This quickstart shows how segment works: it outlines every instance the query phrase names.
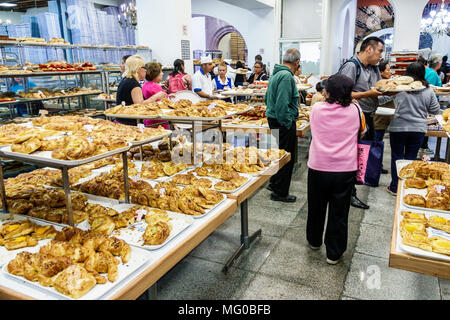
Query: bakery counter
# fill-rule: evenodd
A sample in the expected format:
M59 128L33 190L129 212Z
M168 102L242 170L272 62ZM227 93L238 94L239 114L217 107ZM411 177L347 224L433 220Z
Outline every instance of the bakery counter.
M136 299L152 286L174 266L205 239L235 212L237 208L236 200L231 199L227 199L212 211L203 217L194 220L193 224L165 245L157 250L147 250L141 257L147 260L140 268L115 285L112 289L102 296L101 299L115 300ZM26 284L25 281L18 281L3 272L0 275L0 299L27 299L50 300L61 299L61 296L49 293L36 286Z
M410 254L401 248L401 235L399 231L399 226L402 218L401 211L411 211L411 209L407 210L401 205L402 189L402 181L399 180L393 226L392 235L389 258L389 265L390 267L404 270L433 276L441 278L450 279L450 262L448 261L435 259L427 257L429 251L424 251L423 256ZM416 249L411 247L413 251Z

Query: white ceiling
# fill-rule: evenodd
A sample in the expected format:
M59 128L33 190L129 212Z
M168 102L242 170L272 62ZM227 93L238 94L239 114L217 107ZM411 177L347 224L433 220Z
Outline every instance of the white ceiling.
M275 5L275 0L218 0L244 9L250 10L257 9L264 9L273 8Z

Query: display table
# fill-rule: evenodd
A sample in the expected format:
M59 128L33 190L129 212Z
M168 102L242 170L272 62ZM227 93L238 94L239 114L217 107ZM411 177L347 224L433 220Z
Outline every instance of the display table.
M283 158L269 167L244 188L235 193L229 194L228 198L236 200L237 205L241 205L241 235L240 240L241 244L239 247L227 261L222 269L223 273L227 273L232 264L241 254L244 250L249 249L250 245L257 237L261 235L262 231L261 228L249 236L248 229L248 198L264 184L281 168L291 160L291 156L288 152Z
M152 286L166 273L206 238L235 212L237 208L236 201L232 199L226 199L215 211L208 214L204 217L195 220L193 224L186 230L164 246L157 250L148 250L148 262L136 272L118 284L116 288L107 293L102 299L136 299ZM35 287L11 279L6 275L0 272L0 299L58 299L53 295L51 295Z
M398 227L400 219L400 215L401 207L400 209L401 189L402 181L399 180L394 218L392 237L389 258L389 265L390 267L429 275L441 278L450 279L450 262L441 261L412 255L404 252L398 247L397 242L400 235L398 232Z

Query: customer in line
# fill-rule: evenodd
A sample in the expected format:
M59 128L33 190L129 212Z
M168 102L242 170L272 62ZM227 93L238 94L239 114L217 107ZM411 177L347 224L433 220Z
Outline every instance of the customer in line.
M253 72L249 77L247 81L250 84L254 83L256 81L267 81L269 78L265 72L264 73L264 68L262 62L257 61L256 63L255 61Z
M153 102L163 98L166 96L165 92L159 92L147 99L144 99L142 88L139 82L145 80L147 69L146 71L144 59L137 55L133 55L126 60L125 67L125 71L123 75L123 78L118 87L116 98L116 102L118 105L123 104L125 105L142 104ZM123 124L136 125L136 120L128 119L119 119L118 121Z
M374 141L383 141L386 129L387 129L393 117L389 115L381 115L375 114L373 117L375 134ZM392 74L389 63L387 60L382 59L378 65L382 79L391 79ZM388 101L380 102L380 106L386 108L395 109L395 105L392 99ZM383 174L387 174L389 170L387 170L382 167L381 172Z
M272 191L270 199L275 201L290 202L295 202L297 197L289 195L289 191L294 164L294 154L297 146L296 131L296 120L298 116L299 94L294 80L293 75L300 62L300 52L296 49L288 49L283 58L283 65L275 64L273 74L269 81L267 90L264 98L266 105L266 114L269 126L272 134L279 138L279 148L291 153L292 159L273 176L271 177L268 189Z
M180 59L176 59L173 64L174 68L172 72L168 75L168 77L165 82L165 88L167 88L167 93L172 94L184 90L192 90L192 79L190 75L185 72L184 61Z
M448 57L446 54L442 59L442 64L440 70L440 72L443 76L442 84L447 84L450 78L450 64L446 61L448 61Z
M260 62L261 63L263 67L263 71L268 77L270 76L269 71L267 67L263 62L262 56L259 54L255 56L255 63L258 62Z
M420 62L416 62L409 65L406 70L405 75L410 76L416 81L421 81L426 88L420 91L414 92L401 92L396 95L394 99L396 107L394 117L389 126L391 151L391 182L387 189L389 193L396 195L398 184L398 179L396 167L396 161L402 159L411 160L415 160L424 137L427 130L427 114L440 114L441 112L439 104L433 90L425 79L425 67Z
M365 132L364 115L357 104L352 103L353 80L344 75L336 74L328 79L325 90L325 102L318 102L312 109L310 117L312 139L309 152L307 189L308 207L306 234L308 243L311 249L318 250L322 244L326 215L328 206L328 218L325 232L326 260L328 264L337 264L347 247L348 223L348 217L355 176L357 169L357 149L359 131Z
M215 96L213 94L213 88L212 78L210 72L214 69L214 64L210 56L201 56L201 68L195 72L192 78L192 88L194 92L198 94L201 98L208 99L215 99Z
M428 62L429 67L426 70L425 76L425 80L430 84L436 86L442 87L442 83L441 79L438 74L438 70L441 68L442 64L442 56L438 54L433 54L430 58Z
M429 148L429 143L428 145L429 139L428 135L423 138L423 141L421 146L419 149L419 153L423 155L424 154L432 154L435 152ZM425 59L422 55L418 57L417 62L418 62L424 65L425 69L425 79L428 71L426 70L430 67L428 65L428 61L429 60Z
M121 64L120 67L121 74L123 74L125 71L125 66L126 60L132 55L124 55L122 58Z
M311 107L315 105L316 103L325 101L324 93L327 80L328 79L326 79L316 83L316 93L312 96L311 103Z
M357 55L345 62L341 67L338 73L346 75L353 80L354 84L352 97L357 100L365 116L367 123L368 131L363 139L371 141L374 140L374 128L373 115L377 110L379 103L378 97L383 94L374 87L377 82L381 79L381 75L377 65L381 59L384 48L384 42L380 38L374 37L369 37L362 42L360 49ZM352 194L351 205L358 208L369 209L369 206L357 198L356 186Z
M239 74L237 73L235 77L235 84L234 82L235 87L243 86L244 82L246 82L246 75L244 74ZM242 61L237 61L236 66L236 71L239 69L247 69Z

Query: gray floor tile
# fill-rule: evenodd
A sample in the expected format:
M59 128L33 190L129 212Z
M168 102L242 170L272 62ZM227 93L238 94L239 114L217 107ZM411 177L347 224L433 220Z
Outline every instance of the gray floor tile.
M450 280L448 279L439 279L439 284L440 288L441 296L443 300L450 300Z
M439 287L437 279L433 277L407 271L391 268L387 265L389 260L355 253L352 260L351 267L346 280L343 296L365 300L433 300L440 299Z
M190 256L204 259L210 261L224 264L240 246L240 233L236 234L218 230L213 233L191 252ZM233 267L250 271L257 272L261 266L265 261L279 240L278 238L271 237L267 235L263 231L262 235L253 242L248 250L244 250L240 256L233 262Z
M318 291L310 287L301 285L271 277L262 275L256 275L248 288L240 299L257 300L329 300L334 298L321 295Z
M392 228L362 223L361 222L360 236L357 242L356 247L356 252L369 255L387 259L389 258L389 251L392 234Z
M221 270L224 265L191 257L187 257L182 260L157 282L159 300L184 300L188 299L199 300L211 300L216 299L231 300L238 299L248 287L255 274L239 269L233 268L225 275Z
M362 222L391 228L393 224L394 211L395 211L396 198L390 194L385 190L386 188L378 187L380 188L373 188L370 193L368 198L368 202L372 204L370 209L364 211L364 214Z

